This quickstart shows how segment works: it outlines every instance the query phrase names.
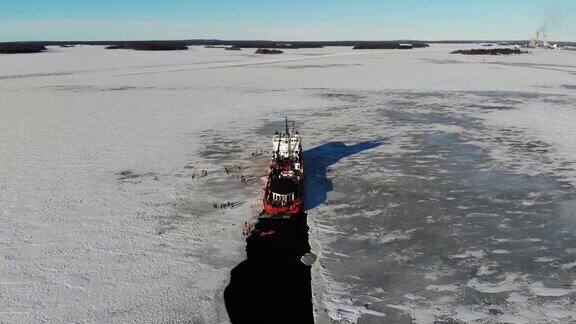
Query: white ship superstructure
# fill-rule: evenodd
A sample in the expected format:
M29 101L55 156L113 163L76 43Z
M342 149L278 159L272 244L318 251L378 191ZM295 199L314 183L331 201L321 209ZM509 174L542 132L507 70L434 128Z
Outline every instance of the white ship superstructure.
M296 161L300 159L300 155L302 148L301 142L301 138L298 132L292 133L294 132L288 129L286 133L277 133L273 135L272 141L274 152L273 159L281 159L288 158L295 159Z

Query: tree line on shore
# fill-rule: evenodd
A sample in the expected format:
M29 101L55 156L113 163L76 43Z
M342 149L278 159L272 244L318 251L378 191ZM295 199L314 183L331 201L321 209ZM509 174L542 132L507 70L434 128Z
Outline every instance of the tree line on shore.
M385 41L280 41L254 40L227 40L203 39L201 40L179 40L161 41L157 40L143 41L50 41L28 42L10 42L0 43L0 54L27 53L36 53L46 51L48 46L70 47L76 45L96 45L105 46L109 49L125 49L155 51L176 50L187 50L189 46L204 46L223 47L235 50L245 48L290 49L319 48L333 46L339 46L352 47L356 49L405 49L427 47L432 43L445 44L454 44L458 43L473 44L487 43L484 41L425 41L407 40ZM506 41L507 44L514 45L527 45L528 41L519 41ZM576 46L576 43L566 42L557 42L559 46Z
M185 40L181 41L57 41L35 42L20 42L0 43L0 54L27 53L36 53L46 51L48 46L71 47L77 45L96 45L105 46L106 49L124 49L154 51L181 50L187 50L189 46L197 46L224 47L235 50L245 48L288 49L321 48L327 46L345 46L354 47L358 49L384 49L425 47L429 45L423 42L409 41L302 41L296 41L292 42L280 41L243 40L237 41L214 40Z
M458 50L451 52L451 54L474 55L503 55L522 54L526 54L530 52L523 50L515 48L492 48L488 49L484 48L474 49Z

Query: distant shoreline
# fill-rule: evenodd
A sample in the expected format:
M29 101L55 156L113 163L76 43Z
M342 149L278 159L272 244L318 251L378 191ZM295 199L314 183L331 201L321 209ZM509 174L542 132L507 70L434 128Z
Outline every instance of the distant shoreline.
M187 50L189 46L222 47L237 49L247 48L268 49L292 49L319 48L335 46L345 46L357 49L407 49L427 47L431 44L494 44L504 46L527 46L530 42L526 40L503 41L466 40L462 41L429 41L407 40L383 41L279 41L257 40L228 40L202 39L200 40L171 40L163 41L159 40L141 41L45 41L23 42L6 42L0 43L0 54L38 53L46 51L48 46L71 47L78 45L95 45L104 46L108 49L125 49L149 51L160 51ZM554 42L559 46L576 46L576 42Z
M115 45L138 44L152 43L175 44L184 44L187 46L205 46L210 45L214 46L235 45L239 47L273 47L278 44L291 44L300 48L338 46L355 46L372 45L396 43L417 43L440 44L479 44L488 43L518 45L528 44L530 40L438 40L434 41L428 40L390 40L374 41L356 40L334 41L308 41L286 40L230 40L208 39L190 39L188 40L124 40L86 41L22 41L0 42L0 46L25 44L32 45L54 46L67 45ZM562 46L576 46L576 41L549 41Z

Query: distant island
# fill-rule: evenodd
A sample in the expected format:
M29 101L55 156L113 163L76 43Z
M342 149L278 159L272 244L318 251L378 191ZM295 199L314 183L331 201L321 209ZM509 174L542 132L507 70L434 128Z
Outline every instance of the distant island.
M283 54L284 52L280 50L276 49L260 48L257 50L256 50L255 54Z
M39 53L47 50L46 46L41 44L23 43L7 43L1 44L0 42L0 54L7 54L30 53Z
M429 44L425 43L409 43L389 42L381 42L377 43L366 43L357 45L352 48L355 49L405 49L422 48L429 47Z
M474 55L506 55L523 54L527 54L530 52L515 48L494 48L492 49L474 49L458 50L451 52L451 54Z
M188 50L188 46L184 43L170 42L158 42L132 42L120 43L104 47L107 49L127 49L145 51L161 51L184 50Z

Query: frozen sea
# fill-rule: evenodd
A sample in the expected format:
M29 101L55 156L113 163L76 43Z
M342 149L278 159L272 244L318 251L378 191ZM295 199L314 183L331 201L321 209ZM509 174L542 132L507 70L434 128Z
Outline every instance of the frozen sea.
M576 321L576 52L536 50L526 56L454 56L448 52L471 45L434 45L428 49L355 51L344 47L292 50L277 56L256 56L252 50L234 51L191 47L189 51L161 52L106 50L99 46L53 47L46 53L0 56L0 317L0 322L228 322L223 297L231 269L245 259L242 223L258 212L266 156L252 153L268 149L270 136L288 114L303 134L308 178L308 217L312 250L320 256L313 268L314 309L317 322L415 323L531 323ZM212 208L222 202L235 202L235 208ZM250 180L245 186L238 179L240 174Z

